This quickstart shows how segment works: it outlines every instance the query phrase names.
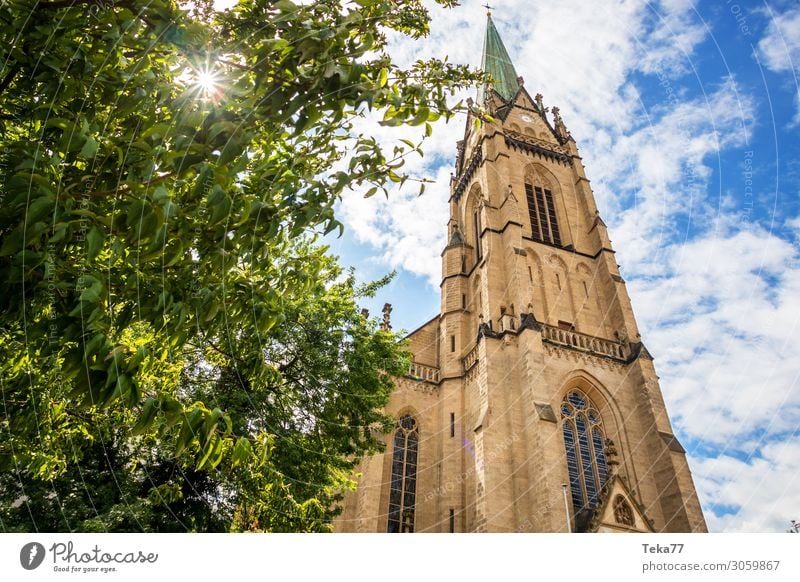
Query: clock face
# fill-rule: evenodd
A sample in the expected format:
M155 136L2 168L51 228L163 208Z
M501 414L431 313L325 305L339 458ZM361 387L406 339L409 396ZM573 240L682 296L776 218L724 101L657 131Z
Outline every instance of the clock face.
M525 114L521 116L521 119L526 122L529 123L533 121L533 118L526 114Z

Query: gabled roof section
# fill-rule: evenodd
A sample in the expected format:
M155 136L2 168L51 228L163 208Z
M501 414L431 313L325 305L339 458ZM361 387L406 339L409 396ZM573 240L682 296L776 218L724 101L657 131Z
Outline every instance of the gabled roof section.
M517 80L518 76L513 64L489 13L487 17L487 25L483 51L481 69L490 74L493 80L491 87L502 99L508 102L514 98L519 88ZM485 85L479 89L478 103L482 105L487 97L489 87Z
M594 513L592 521L589 527L589 531L602 532L610 532L651 533L655 531L642 506L634 497L620 476L616 475L607 481L601 493L601 503Z
M440 315L438 314L433 317L422 324L412 331L408 333L405 337L405 339L410 339L416 334L420 332L433 323L439 321Z

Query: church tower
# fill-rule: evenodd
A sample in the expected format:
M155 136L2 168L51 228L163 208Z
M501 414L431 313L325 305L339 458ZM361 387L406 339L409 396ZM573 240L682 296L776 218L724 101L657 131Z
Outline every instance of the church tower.
M409 375L399 379L386 411L398 419L397 428L385 438L386 452L363 460L356 491L348 494L335 531L388 532L702 532L706 527L684 452L672 430L651 356L642 341L606 227L601 218L576 145L556 107L547 110L540 95L531 96L515 69L489 14L483 53L483 67L493 82L481 89L467 121L450 184L448 242L442 253L441 312L408 336L414 359ZM492 119L476 125L475 116L483 109Z

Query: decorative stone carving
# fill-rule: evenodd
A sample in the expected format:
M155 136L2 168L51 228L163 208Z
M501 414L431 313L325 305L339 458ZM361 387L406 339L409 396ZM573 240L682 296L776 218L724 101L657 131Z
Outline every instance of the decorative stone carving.
M617 495L613 505L615 521L620 524L633 527L635 523L632 509L631 507L622 495Z
M438 386L425 381L407 380L397 382L398 386L408 390L428 395L434 395L438 394L439 390Z
M383 320L380 327L382 331L391 331L392 327L391 324L390 319L392 308L391 304L385 303L382 310L383 314Z
M605 441L605 453L609 470L612 475L616 474L619 465L619 461L617 460L618 452L615 443L612 439L608 438Z
M494 332L491 326L491 322L484 323L480 323L478 333L478 338L487 337L497 337L498 333Z
M560 109L557 107L553 107L552 111L554 118L554 129L556 134L562 142L565 141L571 137L569 132L566 127L560 115Z
M548 356L552 356L568 360L588 366L592 366L611 371L619 372L624 368L624 364L605 358L594 356L590 354L579 352L547 343L544 346L545 352Z

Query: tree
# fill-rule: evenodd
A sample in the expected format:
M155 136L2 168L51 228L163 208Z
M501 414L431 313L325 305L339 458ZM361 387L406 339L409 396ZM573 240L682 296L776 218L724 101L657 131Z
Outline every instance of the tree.
M383 422L375 411L385 400L388 388L375 360L395 374L403 349L354 316L356 291L349 281L338 304L327 294L337 268L305 236L342 228L333 215L334 204L345 189L373 185L369 192L408 180L400 171L404 157L420 146L404 141L387 153L373 137L353 133L351 121L368 110L382 112L385 125L423 125L456 111L448 97L479 75L434 59L401 69L387 54L387 34L425 35L429 16L418 0L326 0L300 6L288 1L245 0L224 14L201 4L189 13L169 0L13 0L0 6L3 64L0 74L0 136L2 179L0 194L0 376L3 404L0 428L0 469L33 487L37 479L51 489L99 452L127 467L137 497L168 505L182 496L187 480L155 479L142 494L135 467L175 467L208 475L223 496L215 502L226 527L294 530L325 529L344 473L355 458L377 446L370 432ZM331 423L358 402L368 403L339 427ZM260 408L253 419L240 405L244 393ZM333 391L339 381L356 390L350 398ZM310 318L311 309L322 309L324 317ZM11 504L31 497L21 490ZM345 364L332 368L337 352Z
M114 531L160 531L254 529L303 531L328 530L338 500L350 484L350 476L360 454L377 451L382 445L375 435L388 430L391 420L379 412L393 388L392 377L408 370L408 357L394 335L377 329L377 322L367 320L359 313L357 299L372 294L389 279L358 287L352 274L343 280L335 259L323 255L325 249L302 243L298 253L316 254L325 268L315 287L285 305L286 322L267 336L239 337L238 348L250 342L264 342L257 350L275 370L270 382L254 383L240 373L240 356L210 345L186 351L179 380L171 396L182 402L204 402L206 407L226 411L231 433L264 439L262 457L257 465L237 464L231 472L196 466L194 454L174 447L160 437L170 418L154 419L155 426L142 435L132 437L124 422L125 410L112 406L110 415L89 410L94 426L85 444L80 444L80 459L50 480L38 480L11 472L0 475L0 522L5 530L29 530ZM234 446L252 448L245 439Z

